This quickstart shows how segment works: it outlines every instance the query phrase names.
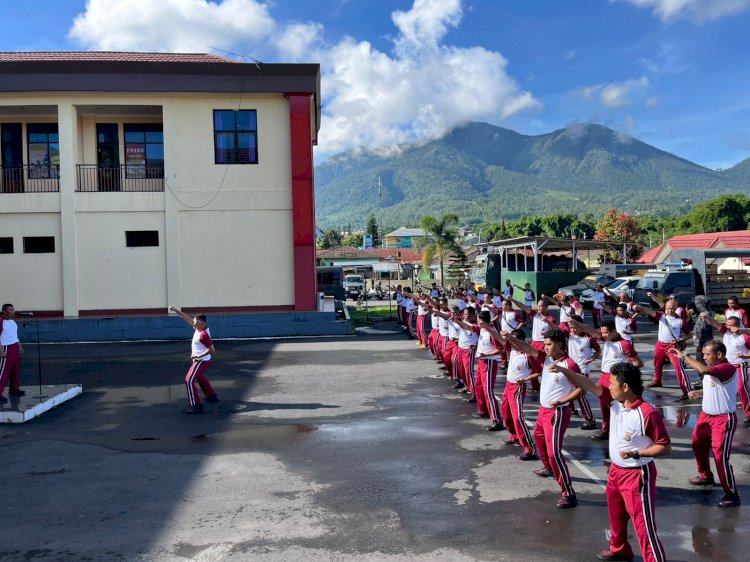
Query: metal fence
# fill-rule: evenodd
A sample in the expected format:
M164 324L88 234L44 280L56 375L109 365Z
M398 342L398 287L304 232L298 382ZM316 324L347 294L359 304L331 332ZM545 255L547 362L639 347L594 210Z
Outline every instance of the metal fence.
M59 166L55 165L20 165L22 166L0 167L0 193L32 193L59 192Z
M82 192L145 192L164 191L164 167L152 167L125 165L101 167L97 165L82 164L77 166L78 183L77 191Z

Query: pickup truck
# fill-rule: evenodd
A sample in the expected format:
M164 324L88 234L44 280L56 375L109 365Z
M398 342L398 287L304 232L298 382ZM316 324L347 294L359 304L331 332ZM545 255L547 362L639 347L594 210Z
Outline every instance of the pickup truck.
M691 305L696 295L704 295L711 299L712 308L722 312L726 307L726 302L729 297L733 296L738 298L741 306L746 310L750 309L750 298L744 296L750 291L746 291L750 286L750 272L743 270L724 270L720 273L710 264L706 266L706 259L714 261L721 258L733 257L730 250L685 250L672 253L672 259L678 258L681 262L664 266L664 269L646 272L634 291L633 299L636 303L648 306L653 304L646 294L650 290L658 300L674 295L681 306Z
M345 275L343 284L347 297L352 298L357 298L360 292L364 290L365 286L364 279L361 275L351 274Z

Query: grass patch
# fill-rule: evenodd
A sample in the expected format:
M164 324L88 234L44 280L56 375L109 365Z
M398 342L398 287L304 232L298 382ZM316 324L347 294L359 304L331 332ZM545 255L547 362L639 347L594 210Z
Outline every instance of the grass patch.
M349 306L348 309L352 325L355 329L367 325L367 321L372 322L374 321L385 320L389 318L389 306L376 305L378 306L368 306L366 311L364 306L358 307ZM390 317L395 320L397 315L397 307L395 304L390 307Z

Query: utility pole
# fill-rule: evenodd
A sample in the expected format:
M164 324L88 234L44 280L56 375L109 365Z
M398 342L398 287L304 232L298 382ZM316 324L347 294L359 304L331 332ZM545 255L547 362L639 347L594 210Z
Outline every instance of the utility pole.
M384 233L383 230L383 223L382 218L383 220L382 205L382 184L381 177L379 174L377 179L378 185L378 191L379 211L380 219L381 243L381 247L383 247L383 242L382 238Z

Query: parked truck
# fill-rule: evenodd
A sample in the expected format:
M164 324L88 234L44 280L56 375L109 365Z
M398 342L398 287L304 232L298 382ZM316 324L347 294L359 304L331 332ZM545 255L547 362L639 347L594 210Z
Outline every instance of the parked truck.
M673 295L682 306L692 305L696 295L705 295L711 300L712 306L716 311L724 311L727 299L733 296L739 298L740 306L750 312L750 272L743 267L742 258L750 258L750 249L746 250L681 250L671 253L670 264L662 264L660 268L645 273L635 289L633 298L636 303L648 306L653 304L646 293L650 291L656 299L660 300ZM728 269L725 265L719 273L718 262L724 262L729 258L735 258L737 262L736 269Z

